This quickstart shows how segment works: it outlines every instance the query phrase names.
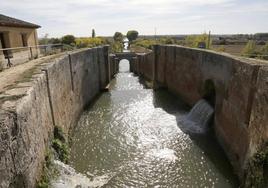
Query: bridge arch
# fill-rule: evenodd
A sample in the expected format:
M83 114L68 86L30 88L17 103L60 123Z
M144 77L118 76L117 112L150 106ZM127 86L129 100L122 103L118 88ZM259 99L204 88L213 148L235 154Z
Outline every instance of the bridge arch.
M116 53L114 55L116 56L114 57L118 59L118 63L120 63L122 59L123 61L124 59L129 61L129 71L132 72L133 68L132 69L133 65L133 62L134 64L137 59L137 54L133 52L124 52L120 53Z
M130 61L126 59L123 59L119 61L119 72L130 72Z

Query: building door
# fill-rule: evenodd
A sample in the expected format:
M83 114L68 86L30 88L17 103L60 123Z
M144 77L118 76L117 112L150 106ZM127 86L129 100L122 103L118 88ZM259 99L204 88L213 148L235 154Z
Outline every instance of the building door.
M0 33L0 39L1 45L3 49L5 48L9 48L10 46L9 44L8 33ZM6 59L7 58L11 58L13 57L12 54L11 50L4 50L3 53Z
M5 42L4 37L4 33L0 33L0 39L1 45L3 49L8 47L6 45ZM3 51L4 56L7 57L8 56L8 52L7 51Z

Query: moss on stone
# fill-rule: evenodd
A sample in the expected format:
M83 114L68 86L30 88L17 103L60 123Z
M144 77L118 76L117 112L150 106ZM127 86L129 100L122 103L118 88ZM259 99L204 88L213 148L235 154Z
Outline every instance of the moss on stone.
M56 151L57 155L57 156L61 162L62 161L63 163L67 163L69 159L69 146L65 143L58 139L54 139L52 143L52 146L55 151Z
M255 154L251 159L248 164L246 177L245 182L245 187L250 187L263 188L267 186L267 177L266 177L268 161L268 143L266 143L264 147Z
M52 147L55 151L59 160L65 163L67 163L69 158L70 149L69 148L69 143L68 145L66 137L61 127L55 126L54 129L54 139L52 141Z
M50 182L50 180L56 178L59 174L59 172L55 166L53 162L53 154L51 150L47 150L46 152L45 161L43 167L43 172L40 181L38 182L36 187L39 188L47 188L51 187Z
M53 161L54 157L58 158L61 162L67 163L69 158L69 151L70 151L68 143L65 135L61 127L55 126L54 129L54 136L51 142L52 142L50 147L49 148L46 153L45 160L45 162L43 166L43 171L42 176L40 180L37 184L37 188L47 188L51 187L50 181L55 178L59 175L59 173Z
M54 131L54 139L58 139L63 142L65 143L66 142L66 138L64 137L66 137L61 127L55 126Z

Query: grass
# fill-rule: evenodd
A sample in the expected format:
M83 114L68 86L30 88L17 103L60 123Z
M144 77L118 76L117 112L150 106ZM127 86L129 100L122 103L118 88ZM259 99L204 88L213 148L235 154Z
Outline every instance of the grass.
M43 172L40 181L38 182L36 187L39 188L47 188L51 187L50 182L50 180L56 178L59 174L59 172L55 166L53 162L53 154L51 150L47 150L46 152L45 161L43 167Z
M51 183L50 185L51 180L56 178L59 174L59 172L55 166L53 162L54 157L58 158L61 162L67 163L69 158L69 150L70 152L69 146L67 142L66 136L61 128L55 125L54 130L54 137L51 142L51 147L48 148L46 153L44 165L43 163L43 172L40 180L37 184L37 188L47 188L51 187Z

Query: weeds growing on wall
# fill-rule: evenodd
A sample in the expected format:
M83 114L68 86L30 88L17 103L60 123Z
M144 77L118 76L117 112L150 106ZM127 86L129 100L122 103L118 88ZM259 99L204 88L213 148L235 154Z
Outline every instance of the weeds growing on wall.
M45 162L43 166L43 171L42 176L40 180L37 184L37 188L47 188L51 187L50 182L50 180L56 178L59 174L59 173L53 162L54 158L58 159L63 162L67 164L69 157L69 151L70 151L68 142L65 135L63 131L60 127L56 126L55 128L54 126L54 134L51 145L46 152L45 161Z
M250 161L248 165L247 172L246 176L245 187L255 187L262 188L267 187L267 183L268 161L268 143L266 143L266 146L254 155Z
M56 126L54 129L54 139L52 141L52 147L55 151L58 159L64 163L67 163L69 158L69 147L63 131L61 128Z
M50 183L50 180L58 176L59 172L58 171L54 165L53 160L53 154L51 150L48 150L46 151L45 162L43 166L43 172L40 180L37 184L37 188L47 188L51 187L49 181Z

